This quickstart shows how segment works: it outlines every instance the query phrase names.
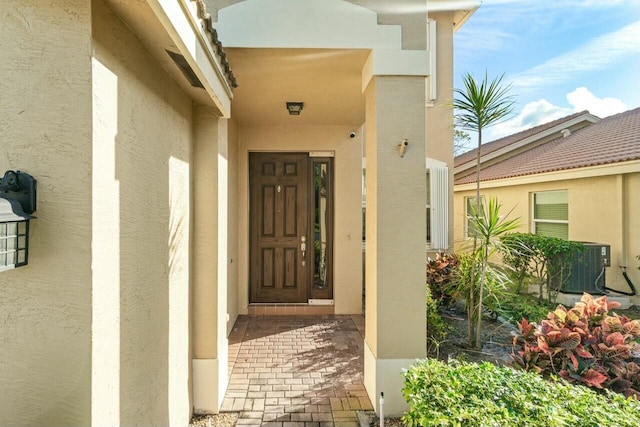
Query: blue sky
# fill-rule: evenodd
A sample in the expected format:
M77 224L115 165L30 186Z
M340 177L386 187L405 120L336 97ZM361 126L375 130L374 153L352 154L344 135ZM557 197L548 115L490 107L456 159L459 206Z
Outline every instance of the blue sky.
M483 136L483 141L490 141L585 109L601 118L640 106L640 0L484 0L482 5L456 34L454 40L454 86L462 89L462 75L468 71L480 80L487 71L490 79L505 73L504 79L513 86L510 93L517 99L514 114L511 119L487 129ZM478 143L473 135L471 146Z

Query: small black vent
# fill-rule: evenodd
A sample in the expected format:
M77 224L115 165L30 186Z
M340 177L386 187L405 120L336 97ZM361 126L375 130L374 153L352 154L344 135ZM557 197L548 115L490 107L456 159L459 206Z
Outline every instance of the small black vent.
M186 60L181 54L166 50L167 53L178 67L179 67L183 74L187 79L193 87L204 88L201 82L192 69Z

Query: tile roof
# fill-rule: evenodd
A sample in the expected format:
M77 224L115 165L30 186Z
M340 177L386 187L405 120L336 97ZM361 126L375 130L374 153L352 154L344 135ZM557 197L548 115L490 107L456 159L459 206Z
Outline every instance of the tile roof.
M604 118L599 122L578 130L566 137L562 137L548 142L487 167L481 171L481 181L487 181L527 175L621 162L640 159L640 107L622 113ZM463 184L475 182L475 173L455 180L455 184Z
M489 154L495 151L542 132L569 121L582 115L589 115L588 111L585 110L580 112L540 125L534 127L502 138L483 144L481 149L483 155ZM454 168L472 161L475 162L476 158L477 148L461 154L455 157L454 162Z

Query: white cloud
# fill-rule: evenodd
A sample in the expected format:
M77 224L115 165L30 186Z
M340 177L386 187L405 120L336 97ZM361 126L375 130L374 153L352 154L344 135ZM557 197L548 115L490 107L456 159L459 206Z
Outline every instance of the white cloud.
M575 78L578 73L602 69L614 63L627 56L640 54L640 20L616 31L600 36L577 48L547 61L530 69L512 76L510 80L515 88L520 91L527 90L535 90L541 87L568 81Z
M560 107L552 104L544 99L528 103L522 109L519 114L511 119L496 125L488 129L490 136L489 140L493 140L522 131L529 128L566 116L572 113L572 109Z
M526 104L518 114L511 119L496 125L487 129L487 137L482 139L490 141L506 136L561 118L579 111L588 110L590 113L602 118L625 111L629 108L619 99L613 98L599 98L593 94L585 87L579 87L566 95L567 100L570 107L563 107L555 105L543 99Z
M575 112L585 110L587 110L591 113L602 118L628 110L627 107L621 100L614 98L599 98L594 95L585 87L579 87L566 96L569 103L572 105Z

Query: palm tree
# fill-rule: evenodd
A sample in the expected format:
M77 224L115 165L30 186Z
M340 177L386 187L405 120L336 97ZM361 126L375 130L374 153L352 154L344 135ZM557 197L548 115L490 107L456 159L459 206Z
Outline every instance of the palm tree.
M511 85L503 85L504 74L490 82L485 71L485 77L480 83L468 72L463 77L464 89L454 89L455 96L453 103L456 123L459 127L477 132L478 137L476 175L476 204L475 215L479 215L483 210L480 197L480 184L482 132L484 128L489 127L507 119L513 111L515 101L509 93ZM476 347L480 347L480 330L482 311L483 296L485 280L480 280L478 292L478 301L467 301L467 303L477 307L477 320ZM478 232L477 227L473 232L473 252L475 255L478 242ZM476 263L473 262L470 277L476 278ZM472 334L471 329L472 319L469 319L470 325L470 339ZM471 297L476 293L472 292Z
M489 295L494 294L497 287L504 288L508 278L504 273L502 268L494 266L490 262L491 257L503 248L504 244L501 238L513 231L519 226L519 218L513 219L507 219L512 212L507 213L504 217L500 215L501 205L496 198L490 198L487 207L478 212L474 212L471 218L472 223L476 232L477 248L470 254L473 260L471 276L475 281L479 281L477 296L478 300L476 307L471 309L476 312L476 321L472 322L469 316L470 332L472 328L471 324L475 322L476 332L469 335L475 339L473 344L476 348L481 349L481 334L483 299L485 291L490 285ZM477 273L473 271L477 268Z
M488 76L485 71L485 77L480 83L468 72L463 77L464 89L454 89L454 93L460 96L455 98L453 102L456 124L462 128L477 132L478 138L476 176L476 211L480 211L480 168L482 136L482 130L507 119L512 113L515 101L509 93L511 85L503 85L504 74L488 83Z

